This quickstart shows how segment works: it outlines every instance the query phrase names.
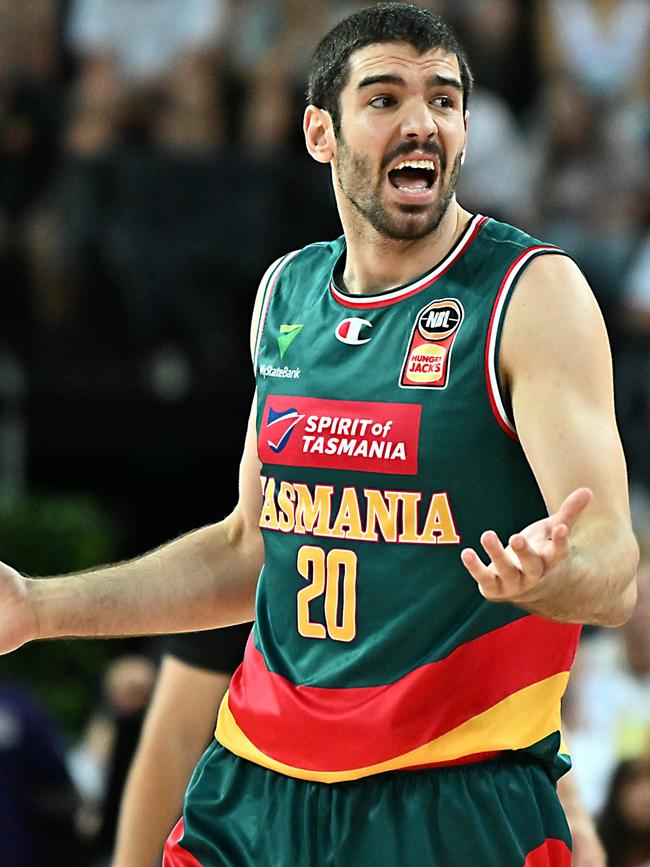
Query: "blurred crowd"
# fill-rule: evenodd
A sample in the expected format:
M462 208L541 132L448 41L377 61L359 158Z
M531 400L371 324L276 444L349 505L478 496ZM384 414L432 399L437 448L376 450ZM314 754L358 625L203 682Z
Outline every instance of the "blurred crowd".
M88 491L109 511L118 529L120 555L127 556L225 513L235 495L239 444L252 384L246 333L258 278L276 255L340 232L327 172L309 160L302 145L301 124L308 59L316 42L337 20L365 3L341 0L0 0L0 273L4 314L0 319L0 476L4 493L18 499L33 490ZM636 526L643 543L641 603L633 620L621 630L585 634L565 712L579 786L599 824L613 867L638 867L650 862L650 88L650 2L641 0L419 0L452 20L468 50L477 85L470 104L470 141L458 195L464 207L505 220L569 251L587 275L603 309L613 345L619 419L628 460ZM72 841L80 836L79 865L110 855L112 817L130 750L155 675L147 656L112 664L98 711L73 749L19 688L0 682L0 766L3 778L23 787L11 833L3 834L5 867L42 867L37 826L49 840L47 864L76 864ZM42 743L43 757L25 745Z

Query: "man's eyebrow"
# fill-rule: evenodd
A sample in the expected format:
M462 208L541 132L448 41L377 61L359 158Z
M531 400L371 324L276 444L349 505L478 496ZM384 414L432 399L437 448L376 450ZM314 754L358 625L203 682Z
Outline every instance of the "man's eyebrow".
M463 87L461 81L454 77L446 76L440 74L436 74L427 79L427 85L432 86L439 85L451 87L459 91L463 91Z
M386 73L368 76L360 81L356 88L359 90L372 86L376 84L391 84L401 86L406 84L405 80L400 75Z
M398 86L402 86L406 85L406 81L402 76L391 73L384 73L364 77L357 86L358 91L377 84L389 84ZM442 75L438 73L428 78L426 82L428 86L448 86L460 91L464 90L461 81L454 77Z

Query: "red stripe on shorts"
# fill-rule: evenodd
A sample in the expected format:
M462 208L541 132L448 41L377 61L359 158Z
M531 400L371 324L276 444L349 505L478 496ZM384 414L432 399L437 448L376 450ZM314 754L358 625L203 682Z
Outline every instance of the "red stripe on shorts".
M203 867L197 859L188 851L181 846L179 841L183 837L184 831L184 823L182 817L170 834L164 848L163 867Z
M570 850L564 841L556 839L547 839L543 844L528 854L523 867L571 867L572 859L572 855Z

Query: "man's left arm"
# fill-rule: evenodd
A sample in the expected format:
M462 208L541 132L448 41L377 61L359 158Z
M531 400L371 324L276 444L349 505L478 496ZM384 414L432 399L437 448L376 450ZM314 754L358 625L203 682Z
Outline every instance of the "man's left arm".
M489 528L481 535L481 544L490 561L487 566L473 549L464 549L461 558L487 600L513 603L530 611L556 620L614 626L626 621L635 603L638 550L630 522L626 467L614 412L611 354L603 320L591 290L576 265L564 256L546 255L533 260L519 282L505 319L499 360L502 381L509 391L519 439L547 505L548 515L503 541Z

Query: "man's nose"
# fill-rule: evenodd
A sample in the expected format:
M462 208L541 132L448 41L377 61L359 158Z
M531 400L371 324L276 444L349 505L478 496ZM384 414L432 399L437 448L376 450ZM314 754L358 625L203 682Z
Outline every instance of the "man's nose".
M424 101L417 100L406 105L402 122L402 135L406 138L415 138L428 139L434 137L437 131L437 127L431 107Z

